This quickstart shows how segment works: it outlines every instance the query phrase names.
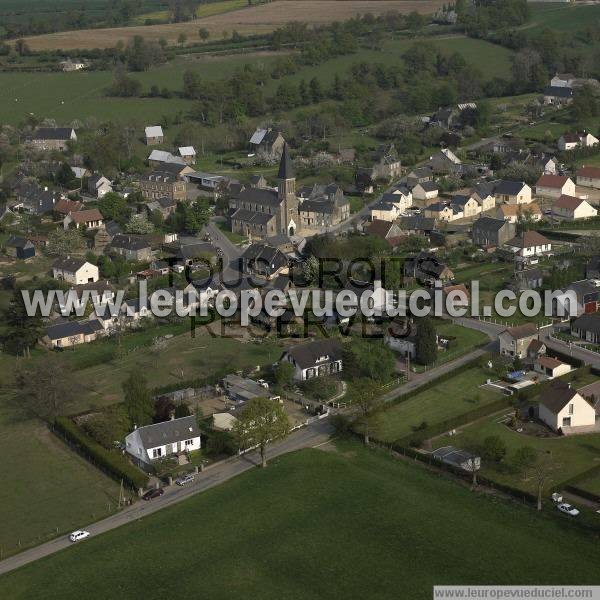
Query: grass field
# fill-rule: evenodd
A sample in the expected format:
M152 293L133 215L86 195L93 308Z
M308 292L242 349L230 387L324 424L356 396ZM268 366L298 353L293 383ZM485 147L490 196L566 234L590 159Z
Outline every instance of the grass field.
M596 473L596 474L577 482L575 485L576 487L600 496L600 474Z
M142 125L160 120L163 115L173 116L179 113L187 114L193 102L178 98L109 98L104 95L113 78L112 71L95 71L75 73L0 73L0 121L17 125L29 112L44 118L52 118L61 123L70 123L75 119L84 120L91 117L100 120L109 119ZM166 65L132 76L140 80L146 92L154 85L174 91L182 90L183 71L190 69L198 73L204 81L226 76L246 64L261 65L268 69L282 53L266 52L255 52L250 54L222 56L196 55L181 57ZM305 67L287 78L292 81L317 77L325 84L331 83L336 74L343 74L356 62L380 62L387 65L399 64L402 53L416 40L388 40L380 51L362 49L358 53L335 58L314 67ZM486 77L506 76L510 68L510 51L484 41L458 37L428 40L447 53L460 52L470 64L480 69ZM266 94L270 95L284 79L267 81ZM43 94L33 93L39 89L45 89Z
M2 477L4 482L0 490L0 504L3 514L3 524L0 530L0 547L4 554L17 551L19 542L23 548L44 541L60 532L68 531L84 522L90 522L114 511L119 493L119 486L73 452L59 440L41 423L26 418L5 404L9 399L5 396L0 399L0 451L3 457Z
M563 32L570 32L587 28L595 23L600 24L600 5L580 5L574 4L558 5L554 3L542 4L544 3L535 3L530 5L531 15L531 19L522 29L529 29L535 27L546 27Z
M91 599L119 596L128 598L179 597L201 588L203 597L218 600L235 597L270 599L409 598L413 600L430 600L434 584L596 584L600 551L595 540L574 529L566 517L542 515L517 504L475 494L455 482L432 475L417 465L398 461L382 453L365 450L356 443L340 443L336 451L306 450L274 460L266 470L253 470L207 492L144 519L89 540L0 578L0 590L4 598L35 600L41 598L80 598L82 588ZM569 569L564 569L564 556L570 556Z
M202 27L209 31L212 39L221 39L224 31L231 34L234 30L242 34L267 33L292 21L320 24L346 20L361 14L368 13L380 15L393 10L402 13L409 13L415 10L422 13L432 13L445 3L440 0L280 0L273 2L234 10L230 10L197 19L191 22L101 29L93 29L55 33L26 38L29 46L34 50L53 49L101 48L114 47L118 40L126 42L139 34L147 39L156 41L163 36L170 44L175 44L180 33L187 35L189 41L199 41L198 30Z
M551 479L546 486L548 490L596 465L600 450L600 434L579 435L565 437L541 438L513 431L502 422L502 415L496 415L482 420L464 428L456 435L451 437L443 436L434 440L434 447L444 446L450 444L463 448L474 448L481 444L486 437L493 435L499 436L506 444L509 457L517 449L523 446L530 446L542 453L547 453L552 457L553 467ZM494 480L531 492L536 489L536 484L531 477L528 478L501 465L497 466L483 462L481 472ZM598 481L592 481L589 485L597 485Z
M490 377L489 373L475 366L418 394L382 412L376 419L372 427L372 433L376 438L385 442L392 442L409 435L424 422L430 426L445 420L468 412L495 401L502 397L499 393L478 388Z
M114 508L119 492L118 485L68 449L40 423L22 415L6 389L0 396L0 451L3 457L3 476L6 483L0 490L0 505L3 509L3 525L0 529L0 550L14 552L20 539L23 546L49 538L57 529L62 532L98 518ZM171 325L124 336L120 353L113 339L80 346L61 354L78 382L78 398L72 409L73 413L117 402L122 396L121 383L131 369L139 365L152 387L202 377L225 370L230 371L274 362L280 357L281 349L277 342L241 343L233 339L208 337L205 330L198 330L196 340L182 330L188 330L188 324L175 327ZM10 385L16 364L16 359L0 353L0 379L4 385ZM151 348L154 337L169 333L181 333L169 341L166 351L158 355ZM44 360L44 350L33 352L31 361Z

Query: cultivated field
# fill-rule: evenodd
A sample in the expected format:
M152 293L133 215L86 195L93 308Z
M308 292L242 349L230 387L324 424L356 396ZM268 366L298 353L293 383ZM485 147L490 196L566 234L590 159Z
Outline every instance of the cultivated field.
M3 596L12 600L40 598L79 599L83 588L88 599L114 598L116 589L120 598L176 598L201 589L201 597L218 600L239 597L293 600L355 598L398 598L430 600L434 584L596 584L600 550L594 538L575 529L567 517L540 515L530 508L477 494L448 479L433 476L423 468L362 447L357 443L344 442L333 448L305 450L274 460L266 470L256 469L182 503L82 543L0 578ZM565 555L569 557L569 569L564 568Z
M70 73L0 73L0 122L17 124L30 112L42 118L51 118L66 125L76 119L84 120L92 116L98 120L112 120L143 124L154 122L163 115L171 116L189 111L193 102L176 97L170 99L156 98L107 98L104 93L114 77L108 70ZM297 73L278 80L267 79L266 93L270 95L283 80L297 81L317 77L324 85L332 82L336 74L343 75L354 63L365 62L395 65L402 61L401 55L413 44L424 40L449 54L459 51L467 62L480 70L486 78L496 77L508 77L512 52L485 41L454 36L446 38L393 39L385 41L381 50L360 49L357 53L333 58L318 65L302 67ZM204 80L216 79L228 75L245 64L262 65L268 70L277 59L286 54L279 52L255 52L225 56L197 55L182 56L169 63L146 72L130 74L142 83L146 93L152 85L176 91L181 90L183 73L187 69L193 70ZM30 93L34 89L44 89L43 94Z
M27 38L27 42L33 50L59 49L100 48L114 47L119 40L126 42L135 36L140 35L147 39L156 41L162 37L172 44L176 43L179 35L183 33L188 36L188 42L199 41L198 30L203 27L209 30L212 39L222 39L224 31L230 34L235 30L242 34L252 34L269 32L291 21L298 21L314 24L319 24L348 19L361 14L369 13L380 15L393 10L404 13L415 11L423 13L431 13L444 4L443 0L281 0L274 2L201 18L191 22L185 23L84 30L55 33Z

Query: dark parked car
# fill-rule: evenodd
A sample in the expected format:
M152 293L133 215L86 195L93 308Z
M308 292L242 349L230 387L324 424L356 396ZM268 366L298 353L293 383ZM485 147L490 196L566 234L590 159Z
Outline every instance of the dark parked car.
M158 489L152 489L146 492L142 497L142 499L148 501L161 496L164 494L164 489L160 488Z

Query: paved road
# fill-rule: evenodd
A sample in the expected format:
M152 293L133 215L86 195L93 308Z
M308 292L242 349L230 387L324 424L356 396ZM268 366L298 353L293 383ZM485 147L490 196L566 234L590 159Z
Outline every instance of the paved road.
M228 237L218 228L215 221L211 220L203 229L199 235L203 238L207 233L210 237L213 245L222 251L223 265L224 263L223 271L220 275L223 281L235 281L240 277L239 263L239 259L242 253L239 247L232 243Z
M183 487L174 486L166 489L165 494L161 497L148 502L140 501L103 520L88 526L80 525L94 536L140 519L220 484L259 465L260 459L258 452L252 452L240 457L235 457L215 465L196 475L193 483ZM270 448L268 454L270 458L301 449L318 446L329 440L332 432L332 427L328 420L324 419L294 432L285 439ZM67 536L62 536L52 541L25 551L0 562L0 575L72 546Z

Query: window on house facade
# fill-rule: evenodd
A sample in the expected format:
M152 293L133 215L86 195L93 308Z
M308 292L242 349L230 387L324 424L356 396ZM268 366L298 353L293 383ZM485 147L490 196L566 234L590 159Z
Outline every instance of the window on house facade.
M194 445L194 440L192 439L188 440L185 440L184 445L185 443L185 447Z
M574 413L574 405L572 402L570 405L569 403L569 408L568 413L569 415L573 415Z
M152 457L155 458L160 458L162 455L162 448L154 448L152 451Z

